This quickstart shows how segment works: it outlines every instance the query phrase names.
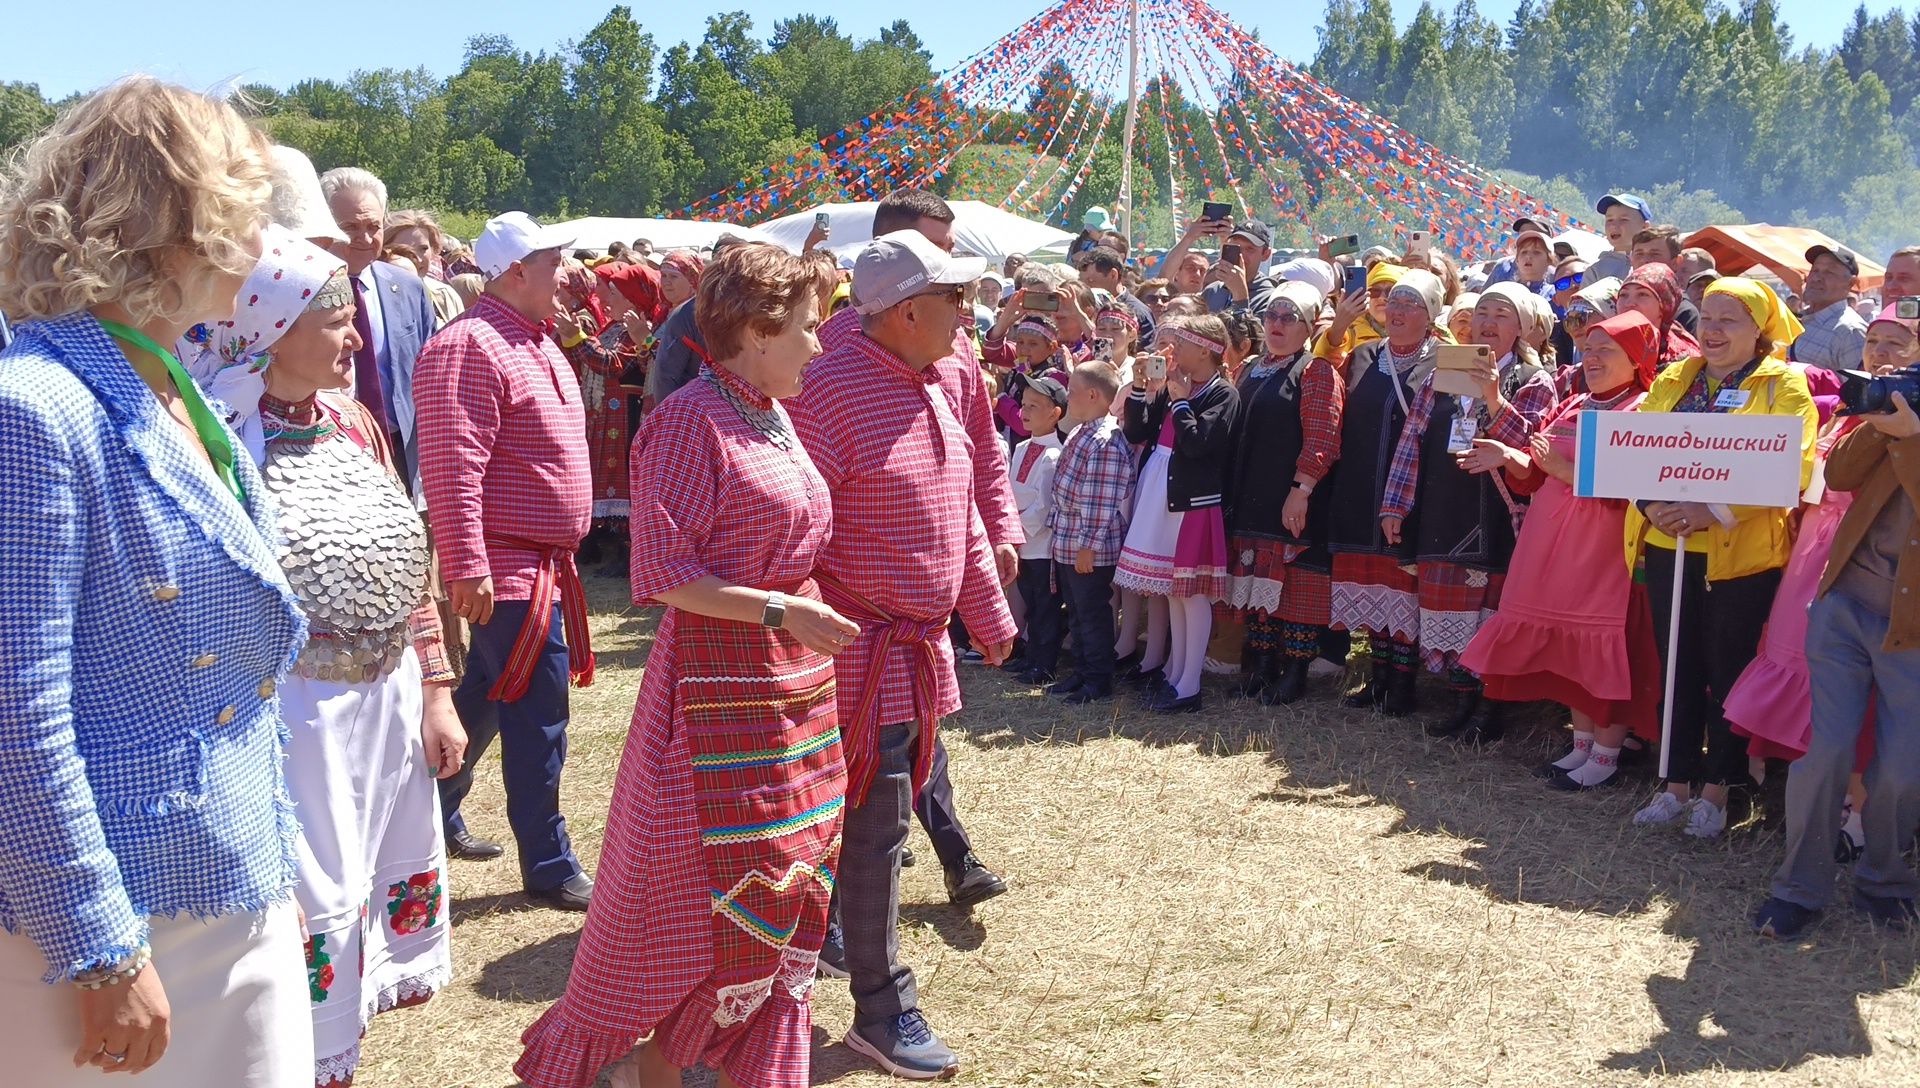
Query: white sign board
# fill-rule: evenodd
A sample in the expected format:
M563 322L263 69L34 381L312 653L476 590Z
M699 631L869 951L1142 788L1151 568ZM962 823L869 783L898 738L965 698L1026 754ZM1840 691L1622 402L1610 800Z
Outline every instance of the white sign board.
M1755 415L1584 411L1579 415L1575 494L1586 497L1792 508L1800 503L1803 420L1797 415Z

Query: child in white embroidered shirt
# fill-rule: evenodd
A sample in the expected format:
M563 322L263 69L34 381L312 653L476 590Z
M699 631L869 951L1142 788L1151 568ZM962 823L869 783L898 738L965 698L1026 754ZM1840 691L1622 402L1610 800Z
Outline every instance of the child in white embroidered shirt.
M1050 375L1025 380L1018 410L1022 425L1031 436L1015 448L1009 467L1013 495L1027 539L1020 547L1020 572L1016 583L1026 618L1026 653L1004 666L1029 684L1052 683L1064 632L1064 601L1053 579L1050 559L1051 531L1048 524L1052 506L1053 481L1062 446L1058 431L1068 401L1066 386Z

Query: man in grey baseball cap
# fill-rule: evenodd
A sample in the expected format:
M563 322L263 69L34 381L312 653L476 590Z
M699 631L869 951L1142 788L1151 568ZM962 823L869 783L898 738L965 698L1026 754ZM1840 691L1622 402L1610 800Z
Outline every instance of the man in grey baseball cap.
M989 665L1003 663L1016 632L988 538L975 504L973 449L953 399L944 392L936 365L952 354L969 287L986 269L983 260L950 257L915 229L877 237L855 259L852 288L859 325L810 363L803 392L786 404L802 444L824 479L833 505L834 536L817 558L816 575L824 597L863 632L836 660L841 735L848 781L837 888L844 967L856 1011L846 1045L896 1076L928 1080L953 1075L961 1061L927 1024L912 969L898 960L899 869L916 797L933 775L938 720L961 707L946 624L956 610Z
M905 301L927 294L953 294L952 288L970 285L987 269L987 262L980 258L953 257L941 250L917 231L902 230L874 239L857 256L853 270L852 292L857 302L856 311L863 316L879 315ZM950 347L952 329L944 334Z

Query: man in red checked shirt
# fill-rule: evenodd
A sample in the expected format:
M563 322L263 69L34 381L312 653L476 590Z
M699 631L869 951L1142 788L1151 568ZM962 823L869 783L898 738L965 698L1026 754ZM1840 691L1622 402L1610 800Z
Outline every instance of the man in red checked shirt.
M847 971L857 1014L845 1042L896 1076L930 1080L956 1072L959 1059L933 1033L919 1011L913 972L896 961L900 861L916 793L930 774L937 721L961 706L946 621L957 610L990 661L997 664L1009 653L1015 629L986 531L975 504L973 445L935 366L950 353L968 287L985 268L981 260L951 258L914 230L903 230L874 239L855 261L852 289L860 326L809 366L801 395L788 404L797 431L833 497L834 532L814 571L829 604L862 627L860 638L837 658L837 685L848 781L838 893Z
M947 392L972 446L975 504L984 525L1003 586L1011 585L1019 571L1019 546L1026 542L1011 488L1005 449L996 430L992 404L973 345L970 316L961 313L948 354L932 365L942 388ZM937 740L928 782L916 801L915 811L942 865L950 901L968 908L1007 891L1007 883L979 860L956 810L945 745ZM946 202L929 191L905 188L893 190L877 204L871 234L875 238L901 230L915 230L943 252L952 253L954 213ZM833 351L861 329L859 315L850 306L829 319L818 332L823 351ZM831 937L823 956L834 963L839 949Z
M462 769L439 784L449 854L474 860L500 855L501 847L471 837L458 810L472 783L472 769L495 736L500 736L509 823L517 840L523 885L532 897L558 909L585 911L593 887L572 851L558 800L569 712L568 681L590 684L593 672L585 602L572 556L591 521L591 478L582 401L575 375L544 325L559 309L563 248L572 240L540 226L522 211L490 219L473 249L487 283L479 301L426 344L415 370L422 484L451 606L472 625L472 645L455 704L471 740Z

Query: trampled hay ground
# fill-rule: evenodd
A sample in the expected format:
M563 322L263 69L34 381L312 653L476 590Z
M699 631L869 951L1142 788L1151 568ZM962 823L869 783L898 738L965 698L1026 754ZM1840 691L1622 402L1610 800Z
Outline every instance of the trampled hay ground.
M1170 719L1140 712L1129 699L1069 709L981 668L962 668L968 708L946 726L961 812L984 859L1013 882L1013 891L967 915L949 907L925 838L904 883L901 940L931 1022L963 1056L962 1083L987 1086L1576 1085L1920 1085L1920 942L1879 934L1841 907L1797 946L1760 941L1746 927L1782 847L1777 823L1750 821L1712 844L1627 823L1650 789L1645 779L1585 797L1549 793L1529 773L1565 741L1546 716L1484 754L1426 740L1417 725L1338 708L1328 681L1296 708L1259 708L1210 681L1206 713ZM428 1006L382 1016L367 1036L361 1088L512 1085L519 1034L562 989L581 917L528 908L511 858L452 867L457 983ZM564 799L576 845L591 868L654 620L623 604L621 584L591 578L601 672L593 688L577 691ZM851 1010L845 983L822 980L815 992L814 1082L858 1088L891 1082L840 1044ZM507 840L496 759L490 757L469 806L476 832Z

